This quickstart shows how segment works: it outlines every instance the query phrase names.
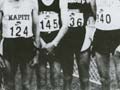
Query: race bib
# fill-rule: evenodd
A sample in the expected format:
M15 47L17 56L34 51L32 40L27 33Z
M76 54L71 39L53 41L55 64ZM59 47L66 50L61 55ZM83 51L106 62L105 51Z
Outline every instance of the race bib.
M96 22L104 24L110 24L112 22L111 19L111 13L109 12L104 12L104 10L102 9L100 9L97 14L96 18Z
M71 11L73 12L69 11L69 27L81 27L85 24L84 23L83 13L75 12Z
M39 15L39 21L41 29L41 32L49 32L59 30L60 26L59 25L59 17L57 13L51 12L45 12Z
M98 8L96 19L96 26L98 29L107 30L120 29L120 23L119 25L120 21L120 13L118 12L120 9L120 8L106 8L102 9L103 8L99 9Z
M7 37L12 37L10 38L19 37L30 37L32 35L32 31L31 28L26 25L24 21L15 21L11 22L11 25L9 25L9 29L8 30L10 31L6 31L5 37L6 35L7 33ZM26 21L26 23L27 23L27 22Z

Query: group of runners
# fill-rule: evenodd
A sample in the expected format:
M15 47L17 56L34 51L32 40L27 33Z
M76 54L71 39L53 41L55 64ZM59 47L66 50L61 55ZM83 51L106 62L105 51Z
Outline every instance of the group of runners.
M37 86L37 90L48 90L47 85L47 79L48 71L47 65L49 62L50 69L49 69L51 85L53 90L61 90L60 86L61 74L63 70L63 90L72 90L72 84L74 60L76 60L78 68L80 85L80 90L90 90L89 85L89 68L91 52L96 57L96 61L98 68L99 73L102 86L102 90L110 90L110 83L111 83L109 75L109 68L110 56L113 60L115 65L116 74L118 83L118 87L114 90L120 90L120 46L119 48L120 41L119 36L120 38L120 0L0 0L0 14L1 42L2 52L0 55L0 70L1 84L4 77L4 84L5 90L15 90L15 79L16 73L19 67L21 75L21 80L22 90L30 90L31 74L33 73L33 69L35 70ZM95 32L87 30L87 27L93 27L97 30Z

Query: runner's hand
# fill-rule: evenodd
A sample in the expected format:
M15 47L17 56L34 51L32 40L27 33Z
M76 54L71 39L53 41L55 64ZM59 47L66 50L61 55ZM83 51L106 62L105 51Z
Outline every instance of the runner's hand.
M39 60L38 62L39 58L38 57L40 56L36 55L32 58L34 59L30 61L30 67L34 67L38 64Z
M2 56L0 56L0 68L3 68L1 69L6 68L6 66L4 60Z
M55 47L54 43L48 43L46 46L46 51L47 49L48 53L52 53L52 51L53 51Z

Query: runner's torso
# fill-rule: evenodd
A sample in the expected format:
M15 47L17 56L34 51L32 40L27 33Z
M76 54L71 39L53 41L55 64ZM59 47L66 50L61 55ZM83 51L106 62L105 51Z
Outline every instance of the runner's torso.
M60 6L59 8L60 4L59 6L59 0L38 0L39 6L39 16L40 30L42 32L47 32L58 31L60 28L60 20L61 22L60 17Z
M7 0L5 0L3 7L1 9L3 13L3 18L2 22L3 28L3 37L8 38L9 38L25 37L26 38L31 37L33 36L32 27L32 10L33 10L31 2L29 0L25 0L21 2L16 4L14 3L12 3Z
M96 3L97 9L96 24L96 28L97 28L101 30L113 30L120 29L120 23L119 25L120 21L120 11L119 13L120 9L120 0L97 0Z

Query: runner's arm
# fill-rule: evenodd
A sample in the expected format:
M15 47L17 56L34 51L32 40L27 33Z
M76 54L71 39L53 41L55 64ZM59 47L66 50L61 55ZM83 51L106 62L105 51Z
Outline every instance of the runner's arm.
M61 18L62 27L61 27L59 32L56 37L52 42L54 45L55 46L57 46L60 41L66 33L68 29L68 9L66 8L68 8L67 4L67 0L59 0L60 2L61 16L60 14Z
M94 18L96 18L96 0L91 0L90 3L92 9L93 15L94 13Z

